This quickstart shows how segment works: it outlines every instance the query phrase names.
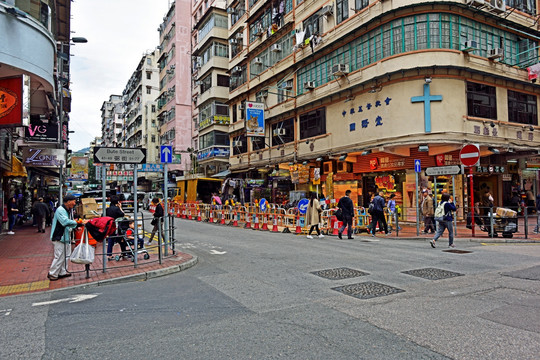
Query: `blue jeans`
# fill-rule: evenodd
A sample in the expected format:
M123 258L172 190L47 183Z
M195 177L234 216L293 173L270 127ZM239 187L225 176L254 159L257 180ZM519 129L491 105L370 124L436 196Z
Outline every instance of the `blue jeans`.
M453 244L453 222L451 221L445 220L443 221L436 221L437 226L437 230L435 236L433 240L436 241L443 233L445 229L448 229L449 237L449 246Z
M16 222L17 216L17 214L11 214L13 215L9 215L9 231L12 231L14 226Z

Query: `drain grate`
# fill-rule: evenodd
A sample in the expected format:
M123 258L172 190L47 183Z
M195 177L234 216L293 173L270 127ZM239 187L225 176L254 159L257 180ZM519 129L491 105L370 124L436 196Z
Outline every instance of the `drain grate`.
M431 280L437 280L455 277L459 276L463 276L465 274L462 274L445 270L434 268L426 268L422 269L419 269L407 271L403 271L402 273Z
M446 250L441 250L444 252L454 253L459 254L465 254L473 252L471 251L462 250L454 249L450 249Z
M334 269L329 269L311 272L312 274L328 279L333 280L337 280L357 277L362 276L368 275L370 274L358 270L347 268L336 268Z
M404 292L404 290L390 286L375 282L364 282L362 283L355 284L331 288L334 290L350 296L352 296L361 299L368 299L383 296Z

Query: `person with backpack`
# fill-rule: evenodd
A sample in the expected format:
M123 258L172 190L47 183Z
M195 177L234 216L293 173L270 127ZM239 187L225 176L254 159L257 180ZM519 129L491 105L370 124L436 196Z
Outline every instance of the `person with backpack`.
M389 233L384 212L385 203L384 194L382 191L379 191L378 195L375 196L372 201L373 207L371 215L373 220L372 221L371 236L374 237L375 235L377 224L377 222L379 226L379 230L384 231L386 235Z
M455 246L453 243L453 216L452 212L457 210L455 205L454 205L453 201L448 193L443 193L441 197L441 201L436 210L435 211L435 220L437 223L437 229L436 233L434 237L430 242L432 248L436 248L435 243L443 233L445 229L448 229L449 237L449 247L455 248Z

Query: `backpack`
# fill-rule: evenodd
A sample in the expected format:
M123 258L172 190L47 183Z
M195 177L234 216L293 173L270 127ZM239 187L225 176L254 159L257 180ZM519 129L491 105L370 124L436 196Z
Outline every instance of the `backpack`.
M372 203L370 203L367 211L368 211L369 214L372 214L374 211L374 204Z
M434 219L437 221L442 221L444 220L445 212L444 207L446 203L447 202L444 202L440 204L439 205L436 209L434 215Z
M116 226L115 221L112 217L108 217L100 217L92 219L87 222L85 226L91 236L97 241L101 242L107 237L111 236L116 230Z

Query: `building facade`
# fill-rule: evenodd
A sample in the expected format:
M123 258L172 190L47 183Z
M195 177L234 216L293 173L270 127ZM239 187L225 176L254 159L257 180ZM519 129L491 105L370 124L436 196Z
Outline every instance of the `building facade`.
M340 198L346 189L353 190L355 202L366 205L377 188L396 195L398 204L412 213L416 206L415 159L421 163L420 186L436 191L438 198L443 190L453 193L462 209L472 193L490 187L495 196L496 206L507 205L513 192L538 191L538 150L540 146L540 128L538 124L538 103L539 87L535 82L539 60L538 53L539 32L536 3L517 1L449 1L437 2L348 0L344 1L258 1L229 1L230 89L230 172L254 185L243 190L249 198L267 196L273 201L291 201L289 191L323 191L327 198ZM459 165L459 152L466 143L478 144L481 158L474 170L475 188L469 190L465 175L440 174L436 177L425 175L424 168Z
M104 101L101 108L101 115L102 135L101 146L106 147L120 147L122 144L124 125L123 120L124 114L123 95L110 95L108 101Z

